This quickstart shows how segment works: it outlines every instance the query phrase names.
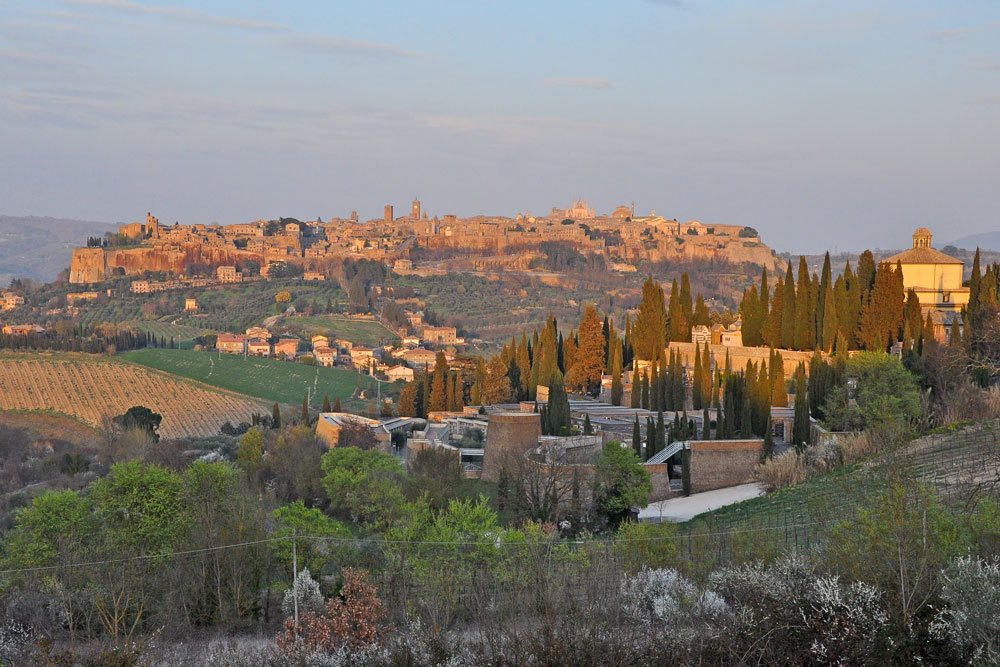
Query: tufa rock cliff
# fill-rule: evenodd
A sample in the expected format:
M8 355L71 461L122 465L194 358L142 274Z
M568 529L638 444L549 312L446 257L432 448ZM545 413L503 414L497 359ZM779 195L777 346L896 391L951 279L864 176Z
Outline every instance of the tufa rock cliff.
M222 265L237 264L249 260L261 262L263 258L259 253L234 250L195 243L186 243L178 245L118 249L78 248L73 251L70 270L70 283L89 283L104 281L115 268L122 268L126 275L140 275L146 271L171 271L178 275L185 274L192 264L203 264L215 267Z

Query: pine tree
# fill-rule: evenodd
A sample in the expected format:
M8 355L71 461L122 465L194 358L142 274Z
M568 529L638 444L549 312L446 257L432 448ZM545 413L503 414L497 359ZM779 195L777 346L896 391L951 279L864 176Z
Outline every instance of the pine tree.
M321 411L325 413L331 412L331 406L330 401L328 395L325 395L322 405Z

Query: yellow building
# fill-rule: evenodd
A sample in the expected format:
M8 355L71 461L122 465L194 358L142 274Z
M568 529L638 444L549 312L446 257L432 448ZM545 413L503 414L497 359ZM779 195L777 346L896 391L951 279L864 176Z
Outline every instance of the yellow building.
M969 303L969 288L963 286L964 263L931 247L932 232L922 227L914 231L912 248L882 260L894 266L899 263L902 269L904 290L913 289L919 300L924 314L931 310L937 310L949 314L958 314Z

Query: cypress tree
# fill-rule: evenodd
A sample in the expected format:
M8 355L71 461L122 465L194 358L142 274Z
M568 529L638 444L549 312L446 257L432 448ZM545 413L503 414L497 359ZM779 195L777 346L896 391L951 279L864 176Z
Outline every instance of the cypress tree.
M703 421L702 440L711 440L711 428L709 411L707 405L703 409Z
M641 433L640 426L637 413L634 420L632 436L632 446L637 456L641 459L642 452Z
M980 302L980 288L982 281L980 273L980 248L977 246L972 266L972 270L969 282L969 299L968 308L969 312L974 314L978 313Z
M331 412L331 406L328 395L325 394L322 406L321 411L325 413Z
M763 446L761 456L761 464L774 457L774 445L772 424L770 415L768 415L764 438Z
M275 402L272 409L272 428L277 429L281 429L281 421L279 407L277 402Z
M588 412L585 414L585 418L583 426L583 435L593 435L594 431Z
M823 294L823 309L821 319L819 326L820 334L820 343L818 346L828 353L832 351L838 330L836 301L833 286L828 283Z
M650 409L650 391L647 373L644 371L642 375L641 384L641 407L644 409Z
M612 351L612 360L611 373L612 377L611 388L611 405L620 406L622 402L623 387L622 382L622 353L620 344L615 340Z
M712 391L712 373L711 354L708 342L705 342L702 355L702 380L700 389L702 397L702 404L707 407L712 401L711 395Z
M796 390L795 395L793 429L793 443L797 451L802 451L808 443L810 434L809 411L804 365L800 362L795 375L795 384Z
M655 423L651 417L647 417L647 427L646 431L647 435L646 444L645 460L649 460L655 453L656 441L657 443L656 427Z
M657 414L656 431L656 436L654 448L654 454L664 448L666 439L663 410L659 410Z
M701 375L702 375L700 346L695 345L695 354L692 387L692 403L694 411L702 408L701 386L702 380Z
M634 364L631 381L630 404L630 408L641 408L641 381L638 368L638 364Z
M301 422L307 424L309 423L309 413L308 408L307 397L303 395L302 401Z
M804 256L800 256L798 282L798 291L796 296L795 317L793 328L793 345L796 350L805 350L809 348L809 333L815 322L815 313L810 310L810 280L807 266Z
M663 404L664 397L661 393L661 384L659 380L659 376L660 372L658 360L654 360L650 377L649 386L649 391L650 395L649 404L651 410L659 409Z
M340 398L339 396L334 399L336 400L335 401L333 407L333 412L338 412L338 413L342 411ZM419 396L419 392L417 392L418 397Z
M782 297L781 326L781 347L788 349L794 349L796 316L798 304L796 298L795 286L791 263L790 260L787 265L786 273L784 281L784 292Z

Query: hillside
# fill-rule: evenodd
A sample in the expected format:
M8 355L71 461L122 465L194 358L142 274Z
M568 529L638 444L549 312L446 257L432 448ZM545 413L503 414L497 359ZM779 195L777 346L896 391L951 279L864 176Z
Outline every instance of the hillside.
M965 236L941 245L951 245L960 248L972 250L978 247L985 250L1000 251L1000 231L995 231Z
M104 418L121 414L134 405L145 405L164 417L159 432L165 438L214 436L226 421L237 423L249 420L253 412L270 412L270 403L218 390L175 377L111 359L81 355L51 355L9 354L0 356L0 411L36 411L60 413L74 416L98 428Z
M272 359L206 352L149 348L126 353L121 356L131 362L243 394L281 403L297 405L310 391L315 405L322 402L323 397L347 399L355 392L360 376L362 388L373 389L376 382L370 377L340 368L328 368Z
M61 270L68 268L72 249L86 242L87 236L99 236L112 229L110 223L32 216L21 217L0 215L0 285L6 286L13 277L53 281Z

